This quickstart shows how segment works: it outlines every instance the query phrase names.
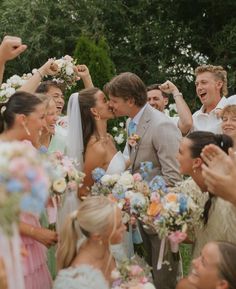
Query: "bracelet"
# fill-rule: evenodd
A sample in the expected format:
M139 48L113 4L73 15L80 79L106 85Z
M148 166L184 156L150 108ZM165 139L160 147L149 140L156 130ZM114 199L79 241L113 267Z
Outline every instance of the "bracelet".
M173 97L174 99L179 96L183 97L183 95L180 91L179 93L173 94Z

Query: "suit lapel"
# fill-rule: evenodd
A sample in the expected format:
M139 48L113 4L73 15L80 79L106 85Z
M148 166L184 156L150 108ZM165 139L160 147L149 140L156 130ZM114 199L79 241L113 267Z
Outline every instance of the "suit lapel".
M132 166L132 171L133 171L139 148L142 142L146 132L150 124L151 116L150 118L151 112L149 105L147 105L139 122L138 125L137 129L136 134L140 136L140 139L136 146L130 149L130 159Z

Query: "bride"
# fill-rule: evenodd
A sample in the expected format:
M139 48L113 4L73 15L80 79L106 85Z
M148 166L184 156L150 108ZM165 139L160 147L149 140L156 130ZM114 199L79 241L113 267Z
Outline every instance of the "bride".
M69 156L76 158L80 163L83 170L86 175L83 187L79 189L78 195L80 199L88 195L90 187L93 185L92 172L96 167L103 168L106 172L106 174L122 173L126 168L126 161L121 152L117 152L114 141L111 135L107 133L107 120L114 118L113 112L109 109L108 102L105 95L100 89L94 87L94 88L85 89L77 93L71 95L68 105L69 129L68 146L67 150Z
M125 171L127 165L124 157L121 151L117 152L114 141L111 135L107 133L107 120L114 118L114 114L109 108L107 99L103 92L99 89L94 87L82 90L78 93L72 94L69 100L68 107L68 112L69 128L67 153L69 156L78 160L80 164L80 169L82 169L86 175L84 182L83 187L79 189L78 194L79 199L83 199L84 197L88 196L90 189L94 182L92 178L92 171L96 168L103 168L106 172L106 174L119 174ZM119 260L133 256L132 228L130 224L129 232L125 233L124 242L120 245L112 246L111 250L116 259Z

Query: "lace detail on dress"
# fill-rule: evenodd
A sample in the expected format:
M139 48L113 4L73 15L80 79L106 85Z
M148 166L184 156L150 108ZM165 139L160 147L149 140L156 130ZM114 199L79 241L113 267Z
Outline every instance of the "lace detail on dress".
M74 267L70 267L66 269L60 270L56 279L54 283L53 289L108 289L109 287L108 283L105 279L101 271L91 266L87 265L80 265L82 266Z

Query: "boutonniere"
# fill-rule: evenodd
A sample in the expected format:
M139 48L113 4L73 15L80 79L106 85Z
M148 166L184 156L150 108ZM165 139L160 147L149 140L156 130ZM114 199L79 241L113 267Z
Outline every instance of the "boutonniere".
M141 138L139 135L135 134L131 134L128 138L128 144L132 147L136 147Z

